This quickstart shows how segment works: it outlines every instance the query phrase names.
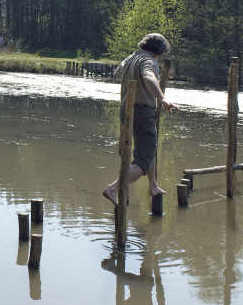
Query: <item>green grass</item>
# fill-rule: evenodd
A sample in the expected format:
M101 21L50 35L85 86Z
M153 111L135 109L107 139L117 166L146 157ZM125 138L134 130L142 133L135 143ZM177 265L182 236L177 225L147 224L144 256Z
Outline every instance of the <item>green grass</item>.
M59 58L39 56L38 54L34 54L15 52L11 52L4 50L0 51L0 71L17 72L45 73L48 74L61 74L65 73L66 62L70 61L73 62L73 61L81 63L84 62L98 62L106 64L115 64L118 63L107 58L103 58L96 60L89 58L82 57L76 58Z

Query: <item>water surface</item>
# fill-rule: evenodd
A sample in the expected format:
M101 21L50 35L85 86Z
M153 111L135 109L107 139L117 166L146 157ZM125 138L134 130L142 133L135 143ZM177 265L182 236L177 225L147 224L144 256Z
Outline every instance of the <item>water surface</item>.
M119 136L118 103L105 102L106 98L101 91L109 95L108 100L118 101L119 85L99 83L89 80L59 76L33 76L29 74L17 74L5 73L1 75L0 120L0 216L0 238L2 245L0 253L0 283L1 299L4 305L32 304L38 300L38 304L65 305L85 304L90 305L156 304L183 305L219 304L236 305L243 303L243 237L242 172L237 173L237 187L235 199L228 201L225 197L225 173L196 177L194 191L190 197L190 208L181 211L177 207L176 184L181 180L183 168L198 168L225 164L227 143L226 131L227 123L225 115L226 93L222 92L173 89L167 89L168 97L173 97L180 106L178 113L162 115L159 142L159 184L169 192L164 199L164 219L150 216L151 205L146 177L131 187L131 203L128 210L128 242L125 254L117 253L114 246L114 207L101 196L103 188L116 177L119 168L118 145ZM27 266L28 244L18 245L18 226L16 213L30 211L31 198L44 198L43 250L39 272L29 272ZM238 161L243 162L242 147L242 119L240 118L238 129ZM87 90L87 96L81 96L85 86ZM35 232L42 229L34 227Z

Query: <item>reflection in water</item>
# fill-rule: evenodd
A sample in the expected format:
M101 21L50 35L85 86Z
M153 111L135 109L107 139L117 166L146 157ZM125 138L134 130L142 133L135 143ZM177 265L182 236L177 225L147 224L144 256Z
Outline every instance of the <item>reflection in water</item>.
M104 186L114 178L119 166L118 150L119 122L119 109L116 105L97 102L84 103L78 100L62 100L50 98L45 101L28 97L6 97L0 101L0 147L1 151L0 168L0 205L11 209L23 207L33 198L40 197L45 199L45 241L49 240L48 247L43 249L48 258L40 267L43 282L48 289L43 289L40 302L44 305L53 301L53 305L77 304L74 300L79 299L88 305L96 305L98 296L102 295L105 300L103 304L114 305L114 300L107 300L103 294L112 287L112 279L110 273L103 271L108 270L116 275L117 304L172 304L188 305L223 304L238 305L237 301L242 297L242 243L243 215L241 182L243 173L238 172L238 192L236 198L228 204L224 197L225 193L225 178L223 174L210 175L195 178L195 191L191 194L190 201L192 208L178 212L175 186L181 178L183 169L205 167L225 164L226 149L225 124L225 117L220 115L188 108L184 108L171 116L167 114L162 114L158 156L159 164L158 179L161 186L168 191L164 199L164 208L166 215L163 219L155 219L150 216L151 202L147 189L147 181L143 179L131 188L131 203L128 210L128 250L124 256L113 250L108 259L104 260L100 269L100 257L105 257L114 241L114 209L101 196ZM30 293L33 299L40 299L41 291L40 273L30 274ZM242 117L238 127L239 135L239 162L242 162L242 146L243 140ZM17 263L26 263L27 251L22 251L20 245ZM17 271L7 266L1 256L0 266L13 274L10 278L14 278ZM18 302L29 304L21 290L21 285L16 285L20 296ZM58 269L62 266L63 276L58 278L49 270ZM42 233L42 227L33 227L33 233ZM102 275L102 290L97 284ZM197 202L209 202L196 207ZM2 288L5 283L2 276L0 280ZM92 285L92 292L86 292ZM91 247L95 244L97 252ZM62 298L56 298L63 292ZM139 271L135 270L139 264ZM85 269L85 273L79 271Z
M27 265L28 261L29 253L29 242L25 242L19 241L18 251L17 260L17 265Z
M225 282L224 287L224 305L231 305L231 297L233 288L236 281L236 277L234 267L235 269L235 248L236 240L235 236L236 226L237 225L236 220L236 203L229 200L227 203L226 226L226 230L225 253L225 263L224 278Z
M41 298L41 287L40 272L39 270L35 270L28 268L29 276L29 287L30 295L31 299L36 300L40 300Z
M143 261L140 267L139 275L127 272L126 271L126 254L115 250L112 253L110 259L104 259L101 264L104 269L115 274L116 276L116 305L135 305L140 304L153 305L153 289L155 285L156 292L155 296L158 305L166 305L160 270L158 257L155 253L154 245L159 238L162 226L158 218L151 218L150 223L146 227L145 241L147 241L147 251L143 255ZM127 297L125 293L125 288L129 288L129 296ZM155 227L160 228L156 233L153 231Z

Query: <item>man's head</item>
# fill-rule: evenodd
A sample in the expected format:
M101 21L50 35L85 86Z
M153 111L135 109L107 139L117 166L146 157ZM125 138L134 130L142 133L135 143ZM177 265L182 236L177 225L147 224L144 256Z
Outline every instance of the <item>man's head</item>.
M150 52L157 56L164 54L162 53L167 53L169 52L171 47L170 44L166 38L162 35L158 33L151 33L146 35L145 35L143 39L138 43L138 47L142 49Z

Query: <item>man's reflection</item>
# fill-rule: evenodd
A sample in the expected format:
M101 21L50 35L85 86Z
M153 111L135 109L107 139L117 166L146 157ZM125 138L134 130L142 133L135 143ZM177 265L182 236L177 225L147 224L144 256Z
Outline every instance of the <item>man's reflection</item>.
M160 305L165 305L164 290L162 284L157 256L155 254L152 246L153 238L150 237L153 235L150 229L155 225L151 222L146 229L146 234L148 238L148 247L149 251L144 254L143 262L142 262L140 270L139 275L131 273L125 271L126 261L126 254L124 253L113 250L113 251L109 259L104 259L101 264L102 268L115 274L117 277L116 305L136 305L140 304L153 305L153 288L155 285L157 302ZM125 287L129 288L130 295L125 300Z

